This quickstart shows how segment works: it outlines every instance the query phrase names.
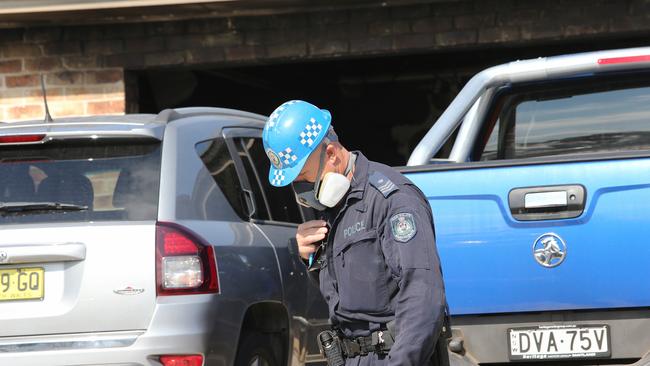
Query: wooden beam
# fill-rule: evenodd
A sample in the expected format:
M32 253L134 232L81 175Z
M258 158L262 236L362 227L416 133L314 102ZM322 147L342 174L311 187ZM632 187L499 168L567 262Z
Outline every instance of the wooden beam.
M0 28L16 28L36 26L79 25L147 22L243 16L256 16L351 9L381 7L455 1L461 2L466 0L304 0L184 0L116 0L110 1L56 0L51 8L46 5L50 0L37 0L23 1L19 0L7 1L0 0ZM173 3L177 5L154 5L154 3ZM114 7L102 7L101 2L105 6L110 5Z

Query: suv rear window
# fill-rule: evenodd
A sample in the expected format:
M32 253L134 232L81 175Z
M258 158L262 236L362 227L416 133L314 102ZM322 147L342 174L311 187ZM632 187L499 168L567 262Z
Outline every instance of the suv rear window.
M524 158L604 152L633 151L650 149L650 83L645 76L637 76L633 81L619 75L614 79L601 79L591 78L566 81L552 85L538 85L515 88L502 94L497 100L496 120L488 121L493 126L479 160L519 159Z
M109 141L92 143L67 141L63 142L52 142L42 145L5 146L0 148L0 205L11 206L12 210L0 209L0 224L59 222L76 222L120 220L154 220L157 216L161 153L160 142ZM32 209L20 210L36 203L57 203L86 207L80 210Z
M248 220L248 209L244 197L244 192L235 166L235 162L230 154L227 145L226 140L222 138L217 138L196 144L195 148L205 167L214 181L220 189L214 189L208 188L208 193L203 205L206 218L210 220L224 220L233 219L221 207L222 198L218 195L220 191L241 220Z

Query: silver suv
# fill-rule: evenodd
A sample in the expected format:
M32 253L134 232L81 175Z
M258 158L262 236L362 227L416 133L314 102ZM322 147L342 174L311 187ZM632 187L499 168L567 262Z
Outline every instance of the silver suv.
M60 119L50 123L35 121L0 125L0 365L296 365L321 361L314 339L317 332L326 326L327 308L298 255L294 237L297 224L313 217L313 212L306 211L296 204L291 188L277 189L267 184L268 164L261 141L264 116L232 110L211 108L187 108L163 111L158 115L135 115Z

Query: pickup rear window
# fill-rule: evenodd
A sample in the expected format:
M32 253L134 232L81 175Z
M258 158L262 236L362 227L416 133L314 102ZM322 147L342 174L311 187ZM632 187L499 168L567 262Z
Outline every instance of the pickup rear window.
M116 220L154 220L157 215L161 152L160 142L111 141L90 143L86 141L51 142L42 145L0 146L0 224L103 221Z
M618 76L614 78L603 79L589 78L565 81L551 85L547 84L539 84L513 88L502 93L497 97L491 120L486 121L487 127L484 131L484 145L475 151L474 160L496 160L606 152L650 150L650 81L639 76L633 80L625 77Z

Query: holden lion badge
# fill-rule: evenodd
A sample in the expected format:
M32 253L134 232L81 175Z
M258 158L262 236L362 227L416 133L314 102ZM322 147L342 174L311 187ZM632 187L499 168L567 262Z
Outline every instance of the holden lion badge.
M556 267L562 263L566 257L566 253L567 251L565 242L557 234L551 233L546 233L536 239L533 245L533 254L536 261L541 265L548 268Z

